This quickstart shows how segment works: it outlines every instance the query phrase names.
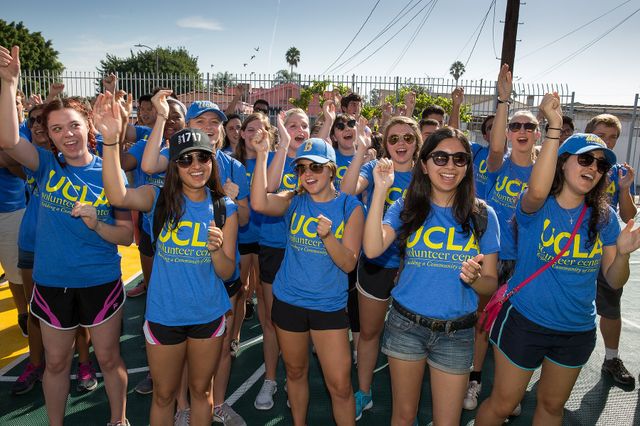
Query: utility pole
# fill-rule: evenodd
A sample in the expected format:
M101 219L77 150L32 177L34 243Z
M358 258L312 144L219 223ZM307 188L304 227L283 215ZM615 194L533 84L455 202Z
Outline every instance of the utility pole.
M509 68L514 76L514 61L515 57L517 33L519 17L520 0L507 0L507 4L505 16L505 22L503 36L503 41L501 57L501 65L505 63L509 65Z

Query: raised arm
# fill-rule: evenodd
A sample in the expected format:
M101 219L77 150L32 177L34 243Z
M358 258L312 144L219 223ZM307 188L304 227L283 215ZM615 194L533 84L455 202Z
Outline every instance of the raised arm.
M348 194L357 195L363 192L368 187L368 180L360 176L360 171L362 166L365 162L368 150L365 131L366 121L362 116L358 121L356 129L355 153L350 164L349 165L341 182L340 187L341 191Z
M331 220L322 215L318 215L318 221L317 232L324 244L326 250L335 264L346 273L351 272L356 267L357 261L361 246L364 221L364 217L362 209L359 205L352 213L345 226L343 236L341 240L337 239L331 229L332 224Z
M449 127L460 129L460 116L461 106L463 102L464 98L464 91L463 87L456 87L453 91L451 95L452 101L452 109L451 114L449 120Z
M126 188L120 165L120 155L119 144L122 120L118 106L111 94L107 92L98 96L94 109L94 122L96 129L103 135L103 183L106 195L111 205L123 208L147 212L152 209L155 193L151 186L142 186L138 188Z
M622 220L626 223L630 220L635 218L637 212L637 208L633 199L633 196L631 192L631 187L634 183L635 179L635 170L627 163L623 163L624 170L621 168L618 169L619 187L619 213Z
M324 121L321 127L319 132L318 137L330 143L330 132L336 117L336 107L333 101L329 99L324 101L323 107L323 111Z
M406 109L404 114L401 114L413 119L413 116L416 104L416 93L412 91L405 93L404 100L404 102Z
M280 184L284 170L284 166L290 142L290 136L285 127L284 122L285 112L281 111L278 115L277 120L278 132L279 140L276 152L268 168L267 177L267 192L276 192L280 186Z
M235 88L235 92L233 97L230 102L227 106L224 111L224 114L228 116L236 111L238 103L240 100L244 92L244 89L242 84L238 84Z
M498 99L498 103L496 108L496 112L491 133L491 139L489 149L489 154L487 160L487 168L489 172L494 172L500 169L503 163L504 154L504 150L506 142L506 131L508 116L508 111L512 89L512 75L507 64L503 64L500 70L497 83Z
M615 289L621 288L628 280L630 272L629 265L630 255L640 247L640 228L634 229L634 220L629 220L618 236L615 246L604 246L603 252L601 268L606 279L610 286Z
M19 137L19 126L15 101L20 71L19 46L14 46L11 51L0 45L0 115L3 119L0 129L0 147L7 154L19 163L32 170L37 170L39 166L39 155L34 145Z
M380 159L373 172L374 178L374 189L365 224L363 242L363 250L368 258L374 258L380 256L392 243L396 238L396 231L390 226L382 224L385 200L387 192L393 183L394 179L394 172L393 163L390 159L384 158Z
M166 99L173 92L170 90L160 90L152 97L151 101L157 113L157 117L150 136L145 147L141 164L141 169L146 173L150 175L166 171L168 164L168 160L159 154L164 141L164 131L165 125L168 119L169 111L169 106Z
M521 205L524 212L529 213L533 213L541 208L549 194L555 173L562 122L562 113L559 97L557 93L545 95L539 108L543 113L549 124L548 130L540 152L535 163L530 177L528 182L528 186L522 197Z
M254 211L271 216L282 216L286 212L294 192L288 191L277 193L267 193L267 169L266 165L269 148L268 143L268 135L266 131L259 129L249 143L252 144L256 152L256 162L250 189L250 194L251 206Z

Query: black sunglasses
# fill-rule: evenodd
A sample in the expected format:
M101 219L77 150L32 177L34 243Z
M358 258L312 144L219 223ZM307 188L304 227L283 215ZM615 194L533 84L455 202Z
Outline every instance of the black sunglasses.
M388 137L388 142L390 145L394 145L399 142L399 141L402 136L402 138L407 144L410 144L414 143L416 139L415 135L410 133L405 134L401 136L400 135L392 135Z
M592 165L595 160L597 164L597 171L601 174L606 174L610 170L611 166L607 160L601 158L597 158L592 155L588 153L577 154L577 161L579 165L584 167L588 167Z
M254 112L258 112L262 113L266 115L269 115L269 113L268 109L262 108L254 108Z
M525 123L513 122L508 124L508 129L513 132L517 132L518 131L523 127L528 132L532 132L537 129L537 125L534 123Z
M448 164L449 158L453 158L453 164L457 167L463 167L468 165L471 161L471 157L469 153L463 152L457 152L450 154L446 152L442 151L435 151L430 153L427 157L432 159L435 165L440 166L444 166Z
M335 127L337 129L342 131L343 130L348 126L350 128L355 128L356 126L356 120L350 120L345 123L346 122L336 122Z
M44 124L44 120L42 116L43 115L31 116L31 114L28 118L28 122L27 123L28 127L32 127L34 123L37 123L42 125Z
M212 154L207 152L199 151L195 153L189 153L181 155L178 159L174 160L180 168L186 168L192 165L195 158L201 164L205 164L209 163L212 159Z
M315 163L315 162L307 165L303 164L297 164L294 168L295 171L297 175L301 175L305 173L307 169L308 168L312 173L317 174L321 174L325 166L325 164Z

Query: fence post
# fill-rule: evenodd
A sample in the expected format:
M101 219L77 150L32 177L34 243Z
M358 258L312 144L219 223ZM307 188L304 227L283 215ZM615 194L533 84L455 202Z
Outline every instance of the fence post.
M399 101L399 84L400 78L401 77L397 76L395 78L395 93L396 103L400 102Z
M630 158L632 145L634 136L636 118L637 116L637 110L639 98L639 94L637 92L635 95L634 104L631 121L630 126L629 137L627 149L626 160L633 164L633 160ZM635 154L635 149L634 152Z

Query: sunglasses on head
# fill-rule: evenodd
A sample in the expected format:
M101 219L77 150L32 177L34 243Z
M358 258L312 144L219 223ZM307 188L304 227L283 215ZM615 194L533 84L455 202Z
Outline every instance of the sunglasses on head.
M325 166L324 164L316 163L315 162L307 165L303 164L296 164L295 168L294 169L297 175L301 175L305 173L308 168L312 173L317 174L321 174Z
M444 166L448 164L450 157L453 161L453 164L457 167L463 167L468 165L471 161L471 157L469 153L465 152L461 152L449 153L442 151L435 151L430 153L427 157L432 159L435 165L440 166Z
M508 129L513 132L519 131L522 127L528 132L532 132L537 129L537 125L534 123L525 123L513 122L508 124Z
M187 153L182 155L175 160L178 166L182 168L186 168L192 165L195 159L201 164L205 164L209 163L212 159L212 154L207 152L201 151L193 153Z
M612 166L605 159L601 158L597 158L592 155L588 153L577 154L577 161L579 165L584 167L588 167L592 165L594 161L596 161L598 173L602 174L606 174Z
M27 123L28 127L32 127L34 123L37 123L42 125L44 124L44 120L42 116L43 115L31 116L31 114L28 118L28 122Z
M356 120L350 120L345 123L346 122L336 122L335 127L337 129L342 131L343 130L348 126L350 128L355 128L356 126Z
M399 136L401 135L395 135L395 134L388 137L388 144L393 145L394 145L399 142L401 137L407 144L411 144L414 143L416 139L415 135L410 133L406 133L406 134Z

